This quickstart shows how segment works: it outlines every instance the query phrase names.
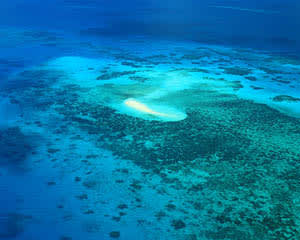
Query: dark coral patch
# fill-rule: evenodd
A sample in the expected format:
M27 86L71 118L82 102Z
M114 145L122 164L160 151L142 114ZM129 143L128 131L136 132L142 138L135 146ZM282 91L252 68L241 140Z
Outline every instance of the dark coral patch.
M15 167L19 167L23 166L28 155L32 152L33 148L33 146L31 138L27 136L22 133L19 127L13 127L6 129L0 130L0 165L6 165Z
M23 232L24 228L24 220L28 217L15 213L8 213L3 214L0 214L0 239L14 239L16 238Z
M110 232L109 236L112 238L119 238L120 236L120 232L118 231L114 231Z
M260 90L264 89L264 88L251 85L250 87L255 90Z
M257 78L253 76L245 76L246 79L252 81L257 81Z
M247 75L253 72L252 71L252 70L247 68L235 67L230 67L226 68L223 68L225 73L227 74L236 75L242 76Z
M171 225L175 228L173 229L178 230L186 227L186 225L183 221L179 219L180 220L173 220L171 223Z
M4 88L4 89L9 90L14 90L12 91L26 89L34 87L35 88L44 88L54 83L65 74L59 71L41 70L25 70L17 75L16 77L10 79L5 83Z
M272 100L276 102L285 102L283 101L290 102L299 102L300 100L300 98L298 98L286 95L277 95L279 96L275 96Z
M127 75L135 74L137 72L135 71L124 71L122 72L117 72L105 73L97 77L97 80L108 80L121 77Z

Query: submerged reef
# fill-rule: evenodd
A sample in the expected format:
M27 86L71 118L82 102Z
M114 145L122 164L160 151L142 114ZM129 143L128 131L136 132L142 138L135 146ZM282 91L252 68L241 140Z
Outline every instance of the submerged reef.
M279 96L275 96L272 100L276 102L285 102L283 101L292 102L299 102L300 100L300 98L298 98L286 95L277 95Z
M91 141L98 150L106 149L121 161L128 162L143 169L142 175L151 178L159 177L160 183L150 187L156 194L168 198L170 192L176 192L171 197L178 196L177 202L172 199L166 204L158 207L153 217L156 222L169 225L169 231L174 231L177 236L185 236L179 239L191 239L204 238L214 240L220 239L275 240L295 240L300 238L299 228L300 164L300 120L286 115L266 105L239 98L234 93L245 86L242 80L259 81L257 77L247 75L254 72L251 67L230 67L226 59L232 56L225 51L213 53L204 48L204 54L194 54L190 51L176 50L169 60L166 55L156 55L144 57L124 53L113 54L123 65L132 70L117 71L104 69L101 75L93 79L98 85L101 80L123 77L138 81L137 85L121 85L110 84L82 87L72 79L54 87L48 84L60 80L60 71L53 80L53 75L48 72L29 72L17 77L27 79L31 76L38 77L40 73L44 82L40 85L32 84L28 87L10 89L9 98L16 102L22 102L25 111L31 108L49 116L56 114L61 117L62 126L55 126L53 130L57 136L68 133L70 125L74 130L71 140ZM167 75L175 72L179 78L179 85L192 74L200 73L204 83L200 84L196 81L195 85L160 95L156 102L161 103L169 102L184 109L187 117L181 121L165 122L154 119L146 120L137 116L131 116L115 110L109 103L146 95L153 93L161 82L156 83L150 76L135 75L139 71L131 69L136 65L156 68L158 64L181 61L196 60L207 66L211 63L203 60L215 54L222 54L222 67L217 71L203 67L199 68L169 68L167 73L159 73L156 79L165 79ZM134 203L120 202L113 207L118 210L118 215L104 214L116 223L123 221L133 208L137 209L143 206L143 191L147 186L147 181L143 181L127 169L121 168L115 171L126 177L116 178L114 184L122 184L132 177L128 183L128 190L135 198ZM84 191L76 193L74 198L78 201L85 203L94 198L91 192L97 192L102 184L98 177L90 170L84 175L72 175L73 181L83 187ZM101 164L105 159L91 153L79 161L75 167L86 169L94 163ZM13 129L21 144L21 153L27 154L31 149L21 131L17 129ZM59 146L53 146L49 144L45 151L53 163L57 161L56 156L63 153ZM97 233L101 227L98 223L88 222L84 224L85 232ZM9 133L3 131L0 146L11 144L13 155L15 150ZM220 72L243 77L237 80L227 81L223 78L216 77ZM86 206L82 211L85 217L97 215L97 210L90 206ZM106 234L112 238L120 238L124 235L117 228ZM275 97L274 101L285 101L298 100L288 96L282 95ZM60 183L51 179L45 183L51 188L55 188ZM232 54L239 59L245 58L240 50ZM137 224L144 225L149 220L139 219ZM71 150L76 150L76 144L72 142L69 146ZM43 126L42 120L35 122L36 126ZM59 204L56 208L63 209L65 205ZM258 58L254 57L248 61L256 62ZM86 133L86 140L82 137L79 133ZM251 89L264 90L251 85ZM89 65L90 71L98 68ZM68 164L68 159L64 159L62 164ZM205 74L215 74L211 78ZM174 86L172 81L167 87ZM232 91L221 91L228 88ZM71 215L64 218L69 220Z
M245 78L251 81L257 81L257 78L253 76L245 76Z
M127 75L135 74L137 72L135 71L124 71L122 72L117 72L105 73L97 77L97 80L108 80L121 77Z
M18 237L24 230L24 225L26 221L31 220L32 217L16 213L0 213L0 239L14 239Z
M212 224L216 225L214 230L206 232L206 238L213 239L295 239L299 236L296 207L292 202L297 201L300 191L298 180L300 176L298 171L300 154L299 150L300 128L299 120L285 115L265 105L239 99L233 95L221 95L216 92L206 92L202 90L184 90L177 94L189 105L187 112L188 117L182 121L169 123L154 121L148 121L118 113L114 110L104 106L77 102L63 103L63 107L56 107L57 111L65 116L66 120L92 135L99 136L97 143L99 147L109 149L117 156L134 161L138 165L159 175L164 179L165 183L176 189L185 189L195 207L192 212L210 216ZM196 169L206 171L209 176L206 182L192 184L184 179ZM172 225L176 229L180 229L190 224L177 220L173 221ZM78 116L79 112L89 114L91 121ZM179 173L183 168L186 172L183 179ZM172 177L165 172L173 172ZM195 220L188 217L189 222ZM199 208L198 203L205 207Z
M37 69L28 69L30 70L25 70L18 74L16 77L8 79L3 85L3 89L4 89L9 92L10 91L14 92L14 91L23 89L34 88L45 88L49 86L49 83L53 84L53 83L57 82L60 78L64 76L63 72L59 71L47 70L41 69L35 70Z
M33 148L32 139L29 137L24 135L19 127L10 127L12 128L0 129L0 166L3 165L10 166L14 168L17 168L23 166L25 162L28 155L32 152Z
M253 72L252 71L252 70L247 68L235 67L232 67L228 68L224 68L224 72L227 74L236 75L242 76L247 75Z

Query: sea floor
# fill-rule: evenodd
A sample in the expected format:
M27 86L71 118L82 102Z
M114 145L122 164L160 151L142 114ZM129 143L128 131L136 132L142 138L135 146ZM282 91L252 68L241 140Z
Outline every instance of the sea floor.
M0 239L53 240L145 239L212 240L222 239L251 240L300 239L300 229L300 60L277 53L189 42L152 39L143 36L127 39L93 37L88 34L74 35L57 32L46 32L35 29L21 29L1 28L0 33L0 47L1 51L0 70Z

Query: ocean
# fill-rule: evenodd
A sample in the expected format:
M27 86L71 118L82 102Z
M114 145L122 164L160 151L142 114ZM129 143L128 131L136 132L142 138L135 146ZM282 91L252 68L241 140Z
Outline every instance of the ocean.
M293 0L210 0L197 1L193 0L140 0L116 1L92 0L3 0L0 10L0 239L7 240L222 240L300 240L300 2Z

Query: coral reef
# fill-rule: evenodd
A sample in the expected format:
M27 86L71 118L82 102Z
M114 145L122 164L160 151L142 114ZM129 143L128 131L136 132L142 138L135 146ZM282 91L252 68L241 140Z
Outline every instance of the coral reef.
M283 101L292 102L299 102L300 100L300 98L298 98L286 95L277 95L279 96L275 96L272 100L276 102L285 102Z
M150 226L161 227L154 230L173 233L180 239L223 239L272 240L277 239L290 240L299 239L299 196L300 120L282 113L268 106L238 97L236 93L245 89L256 90L257 94L264 91L260 84L264 76L277 84L288 84L288 72L274 67L275 57L266 58L264 67L254 69L258 57L245 50L214 49L205 47L194 49L178 47L168 54L138 55L124 51L102 49L105 54L111 54L116 62L100 68L91 64L83 65L86 72L100 74L92 77L89 85L80 86L80 81L62 70L42 68L23 71L13 79L1 94L22 105L25 111L43 115L52 120L40 118L24 121L22 127L49 131L54 137L41 149L46 162L59 173L58 179L50 176L42 182L49 192L61 189L61 178L69 175L69 182L76 184L76 192L72 192L74 201L80 205L79 213L82 218L82 230L90 234L100 233L111 238L122 238L125 233L121 227L134 219L137 227L145 228ZM131 98L147 96L165 84L167 90L175 85L180 87L154 98L157 104L171 103L185 110L187 117L181 121L167 122L131 116L113 108L113 104ZM29 154L33 152L33 143L18 127L0 130L0 164L23 164ZM13 217L1 225L10 230L5 232L0 225L0 236L17 236L22 230ZM61 200L54 204L54 208L61 213L63 221L71 222L76 218L74 213L68 212L68 204ZM273 102L299 102L298 98L279 94L273 98ZM101 83L115 78L136 81L132 84ZM103 225L107 222L116 229L103 230L102 223L94 221L104 216ZM114 189L124 190L129 198L117 198L112 204L112 199L120 193ZM105 149L113 155L112 159L98 154ZM152 210L153 216L149 218L136 214ZM41 33L31 37L46 39L48 35ZM92 151L84 146L88 143L93 146ZM156 198L164 199L161 204L155 202ZM193 84L182 87L189 79ZM67 233L60 239L71 239ZM24 81L23 85L14 84L14 82ZM255 86L246 84L256 81ZM186 62L187 66L177 66ZM225 73L236 76L221 75Z
M26 157L33 151L33 146L32 139L22 133L20 128L18 127L13 127L5 129L0 129L0 165L5 165L10 166L14 168L23 167L26 161Z

